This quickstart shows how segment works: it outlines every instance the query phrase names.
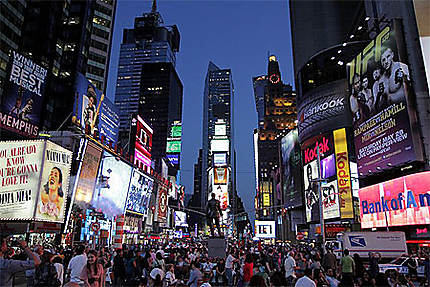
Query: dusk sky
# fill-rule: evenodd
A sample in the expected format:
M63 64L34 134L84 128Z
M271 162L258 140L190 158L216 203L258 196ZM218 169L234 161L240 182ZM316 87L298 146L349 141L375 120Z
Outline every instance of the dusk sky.
M288 5L288 1L157 1L157 5L166 25L177 24L181 37L176 69L184 87L183 98L183 138L181 160L181 183L185 185L187 193L193 193L193 166L197 159L202 140L202 110L204 83L209 60L221 68L231 68L235 90L235 146L237 153L237 190L243 201L247 211L254 210L255 181L253 139L253 130L257 125L257 118L253 92L252 77L267 73L267 53L275 54L280 64L282 80L287 83L293 84L292 54ZM152 1L125 1L119 0L116 15L107 94L109 98L114 99L117 74L118 60L123 28L133 28L135 17L150 11ZM253 212L249 216L255 218Z

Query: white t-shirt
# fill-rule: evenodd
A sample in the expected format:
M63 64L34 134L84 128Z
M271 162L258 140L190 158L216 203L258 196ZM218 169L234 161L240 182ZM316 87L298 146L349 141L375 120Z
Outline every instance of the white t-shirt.
M81 273L83 268L87 263L87 258L85 254L81 254L74 257L70 261L68 266L68 270L70 270L70 275L71 277L70 282L74 282L80 284L84 283L83 282L80 278Z
M293 257L292 256L288 256L285 261L284 263L285 269L285 277L287 278L291 276L294 276L294 270L296 266L296 263Z
M297 280L295 287L316 287L316 286L315 282L308 277L306 276L304 276Z
M54 263L55 269L56 267L57 275L59 277L57 277L61 282L61 284L63 284L63 280L64 268L62 264L60 263Z
M229 254L226 260L225 267L225 268L232 269L233 267L233 263L235 259L231 254Z

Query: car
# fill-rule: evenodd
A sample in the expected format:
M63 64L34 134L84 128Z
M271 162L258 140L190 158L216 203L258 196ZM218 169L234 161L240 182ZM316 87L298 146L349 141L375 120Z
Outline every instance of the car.
M395 270L396 271L400 274L409 274L409 269L408 265L409 265L412 259L417 267L417 276L420 277L424 277L424 265L422 265L423 259L421 259L417 257L409 257L403 256L393 260L389 263L383 264L379 264L380 271L378 272L383 273L390 273L390 272Z

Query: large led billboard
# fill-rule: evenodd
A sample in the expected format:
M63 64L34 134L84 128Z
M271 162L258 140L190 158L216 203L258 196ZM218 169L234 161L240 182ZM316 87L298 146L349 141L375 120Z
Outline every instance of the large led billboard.
M40 116L43 106L43 98L47 74L47 70L41 66L33 62L31 59L24 56L13 50L10 59L10 69L7 75L5 85L5 89L1 98L0 127L7 129L27 137L34 137L38 136Z
M265 239L275 238L276 236L276 234L275 221L265 221L255 220L255 237Z
M215 124L215 136L225 136L226 134L226 124Z
M117 107L82 74L78 72L75 84L75 90L76 94L74 111L75 115L73 118L74 123L81 127L84 130L88 131L90 135L100 134L105 136L109 140L115 143L118 139L119 119L119 111Z
M168 203L168 192L166 187L161 184L158 184L157 202L156 205L157 205L156 216L158 222L166 222L167 217Z
M213 172L214 178L214 184L227 184L228 182L228 169L226 168L214 168L214 174Z
M139 166L139 162L140 163L146 166L151 167L151 162L152 142L153 130L138 114L135 121L136 127L136 134L135 141L134 146L135 144L135 165Z
M406 54L399 22L395 21L382 30L354 60L348 64L348 75L350 95L349 100L350 110L353 118L354 140L359 172L360 176L368 176L410 162L423 159L419 137L418 129L410 129L417 123L415 108L410 100L413 96L409 68L406 62Z
M303 196L301 191L302 189L302 179L301 156L300 147L298 139L298 132L296 128L290 132L285 136L281 139L282 165L283 187L283 191L285 195L285 207L294 207L302 205Z
M117 158L110 153L104 152L98 179L99 180L99 184L94 193L91 204L95 209L103 212L108 218L112 218L118 215L122 215L124 212L125 205L131 177L132 167L128 164Z
M36 140L32 141L10 141L0 142L0 220L35 220L57 222L64 222L64 211L68 192L72 153L60 146L51 142L42 140Z
M221 209L224 211L228 208L229 203L228 192L228 186L226 185L213 185L213 188L212 193L216 194L215 195L215 199L219 200L220 202ZM209 200L211 197L212 196L209 196Z
M366 228L415 225L430 225L430 194L429 190L430 184L430 171L427 171L405 176L381 183L363 188L359 190L360 215L361 219L361 227Z
M166 148L166 152L169 153L180 153L181 151L181 140L170 140L168 139Z
M132 176L128 193L126 205L126 211L140 215L146 215L148 210L151 195L153 187L153 180L147 176L135 169Z
M227 139L214 139L212 140L211 141L211 152L228 152L229 150L229 140Z
M98 171L101 158L102 154L102 149L95 144L90 141L86 143L85 153L83 157L82 164L80 172L76 189L74 202L78 204L82 203L87 204L91 203L93 193L95 188Z
M188 227L187 221L186 219L187 217L185 212L181 211L176 211L174 212L175 220L175 227Z
M334 180L330 182L323 182L321 185L322 204L323 214L323 218L326 219L331 219L340 217L340 214L339 195L337 182L338 181Z
M227 165L227 154L225 153L214 153L213 156L213 160L214 166L223 166Z

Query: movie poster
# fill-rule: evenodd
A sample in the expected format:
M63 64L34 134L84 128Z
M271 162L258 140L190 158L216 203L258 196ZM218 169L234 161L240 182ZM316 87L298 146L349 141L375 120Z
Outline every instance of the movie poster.
M311 162L304 166L304 174L305 172L304 181L305 204L306 222L316 221L320 220L319 219L319 197L317 185L316 181L315 181L318 177L318 168L317 159Z
M0 113L0 127L4 128L28 137L37 137L39 130L40 115L43 107L43 99L47 76L47 70L41 66L35 63L30 59L13 50L10 59L11 63L5 90L2 99L2 110Z
M132 178L130 184L126 206L126 210L133 213L146 216L148 208L153 187L153 180L143 174L137 170L134 170Z
M47 141L45 151L43 168L39 190L40 191L36 208L35 220L58 222L63 222L69 185L70 172L72 161L72 152L54 143Z
M372 174L417 160L414 148L419 149L419 145L414 146L414 139L417 135L416 131L411 130L410 117L412 110L408 103L408 95L412 92L409 68L406 62L401 59L402 40L401 34L394 29L396 21L382 30L376 37L353 61L348 64L349 84L349 104L353 119L354 139L360 177Z
M167 194L168 194L167 190L168 189L160 184L158 184L157 206L157 220L155 221L162 222L166 222L167 216L168 199Z
M323 182L321 185L322 202L323 212L323 217L325 220L340 217L339 195L337 183L337 179L329 182Z
M45 143L41 140L33 141L10 141L0 142L0 220L29 220L33 219L34 213L34 209L38 194L39 182L40 173L42 169L42 164L43 150Z

